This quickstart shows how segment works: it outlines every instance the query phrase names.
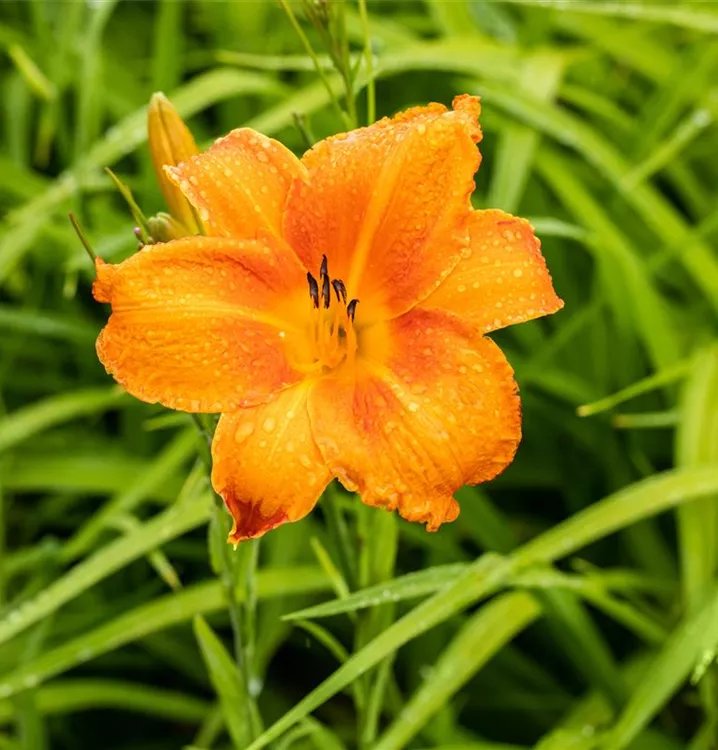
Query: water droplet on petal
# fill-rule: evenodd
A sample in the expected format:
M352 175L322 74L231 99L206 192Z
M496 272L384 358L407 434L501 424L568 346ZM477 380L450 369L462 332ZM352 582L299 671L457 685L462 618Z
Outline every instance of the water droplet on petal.
M254 431L254 425L250 422L243 422L237 429L235 436L235 440L240 443L243 442L251 436Z

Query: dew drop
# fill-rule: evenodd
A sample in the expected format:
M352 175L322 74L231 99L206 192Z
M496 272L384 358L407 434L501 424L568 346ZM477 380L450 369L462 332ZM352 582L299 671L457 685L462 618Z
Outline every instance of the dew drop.
M240 443L244 441L250 437L254 431L254 425L250 422L245 422L239 426L235 434L235 440Z

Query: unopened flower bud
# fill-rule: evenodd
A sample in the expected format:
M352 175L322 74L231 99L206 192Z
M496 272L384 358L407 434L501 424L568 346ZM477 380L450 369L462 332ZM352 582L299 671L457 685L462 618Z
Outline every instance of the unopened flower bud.
M199 152L191 133L171 103L163 93L159 92L152 96L148 109L148 132L149 146L157 179L170 212L178 224L174 229L183 226L186 230L183 236L200 233L201 229L199 222L191 206L180 190L168 179L162 168L167 165L174 166L188 159Z
M193 234L186 226L166 212L161 212L156 215L149 218L148 223L151 237L154 242L166 242L188 236Z

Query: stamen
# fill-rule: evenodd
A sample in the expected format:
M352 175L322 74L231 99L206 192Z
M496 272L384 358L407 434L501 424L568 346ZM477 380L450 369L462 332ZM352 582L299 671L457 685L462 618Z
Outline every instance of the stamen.
M316 280L309 271L307 274L307 279L309 286L309 290L310 296L312 300L314 308L319 308L319 291L318 284Z
M315 278L311 273L306 273L312 307L311 320L308 331L310 338L309 348L311 361L302 366L302 371L316 372L337 367L345 360L349 365L354 362L358 348L357 335L353 324L359 299L353 299L347 304L348 293L344 282L339 279L331 279L328 272L328 256L322 255L319 278ZM332 288L336 297L336 305L332 301Z
M356 309L357 304L359 303L359 299L352 299L347 306L347 315L349 319L353 322L355 317Z
M358 348L358 344L356 331L353 322L356 306L359 300L352 300L347 308L347 313L350 314L350 319L352 322L348 323L345 330L346 338L346 361L349 366L353 366ZM351 313L349 312L351 306Z
M343 282L338 279L336 279L331 282L337 298L337 302L343 302L346 306L347 297L347 293L346 288Z
M322 283L322 289L321 291L323 303L325 309L329 309L331 302L330 281L329 276L324 272L321 277Z

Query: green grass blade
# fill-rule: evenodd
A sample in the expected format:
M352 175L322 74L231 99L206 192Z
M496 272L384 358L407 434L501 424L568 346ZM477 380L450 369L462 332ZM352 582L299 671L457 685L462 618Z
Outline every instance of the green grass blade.
M86 389L75 392L53 396L14 412L0 419L0 453L8 450L50 428L79 417L98 413L118 406L130 398L118 385L108 388Z
M63 551L63 560L71 561L86 553L91 547L98 537L109 525L113 516L132 512L145 499L154 495L158 488L163 485L180 471L181 467L196 453L198 438L195 428L183 430L147 467L145 471L137 475L121 493L103 506L66 544Z
M236 748L240 749L246 747L251 740L252 733L248 710L248 698L244 682L235 664L222 643L200 614L194 617L194 632L214 688L218 696L228 731Z
M628 746L660 709L680 687L697 663L704 641L699 636L705 632L718 632L718 593L714 591L703 606L691 617L686 618L673 632L655 659L649 666L602 745L602 750L622 750Z
M620 529L688 502L697 500L713 493L718 483L718 468L696 468L670 471L655 475L629 486L609 497L585 509L522 546L512 556L514 564L520 566L542 562L550 562L562 558L587 545Z
M81 189L92 173L112 164L146 142L146 106L144 105L115 126L99 141L86 151L74 167L53 183L44 191L6 217L0 245L0 284L5 278L28 250L44 225L61 206ZM218 69L198 76L171 94L172 102L182 117L188 117L220 101L242 94L276 92L280 87L272 79L258 74L230 69Z
M210 514L210 498L204 495L182 504L178 503L144 524L141 528L114 541L90 557L75 566L34 598L9 611L0 621L0 643L4 642L50 614L108 576L162 544L206 522Z
M69 680L59 680L37 689L36 694L37 708L46 716L55 716L106 708L149 715L175 721L199 723L205 719L210 710L210 704L199 698L182 693L137 683L87 678L78 678ZM12 703L8 700L0 702L0 725L10 720L13 714Z
M646 3L615 1L596 2L584 0L580 3L570 2L566 0L499 0L499 2L530 5L537 7L554 8L563 12L577 13L615 17L628 20L670 24L683 28L696 30L708 34L718 34L718 16L711 4L658 2ZM696 10L692 5L698 5L700 9Z
M491 587L498 572L503 572L504 566L500 558L492 557L487 559L482 558L468 568L465 573L447 587L394 623L353 656L317 688L311 692L268 729L250 745L249 750L258 750L276 739L316 708L396 650L404 644L460 611L477 598L477 593Z
M577 414L582 417L591 416L603 412L627 401L684 378L692 369L692 360L684 360L628 386L613 394L598 401L580 406L577 410Z
M595 256L598 263L604 266L607 277L612 279L613 283L625 285L625 291L619 287L619 292L611 296L618 320L629 326L635 322L656 368L661 369L674 364L680 356L680 342L673 317L664 299L653 286L650 273L637 252L599 204L563 159L544 147L538 164L543 178L560 199L578 220L582 220L595 234Z
M283 619L289 620L322 618L384 604L418 597L434 592L454 579L466 570L466 564L460 563L435 567L402 576L378 585L366 588L341 598L284 615Z
M102 452L76 449L71 452L61 450L51 453L40 451L36 453L24 452L20 455L16 454L0 465L0 478L7 489L16 492L69 492L75 494L105 494L122 493L150 468L150 462L125 454L110 446L104 446ZM169 502L175 499L182 486L177 477L171 477L163 486L156 486L148 497L154 501Z
M510 87L499 88L492 83L481 83L480 92L487 102L500 108L579 153L612 183L617 190L621 191L622 181L631 169L618 150L591 127L566 111L549 105L534 97L529 97ZM690 227L675 208L651 183L642 183L620 195L641 217L647 226L668 246L678 245L686 240ZM718 311L718 261L705 243L699 240L693 240L680 256L680 260L696 284L706 295L708 302Z
M0 329L6 332L34 336L76 343L86 346L91 345L97 336L97 331L95 327L79 319L64 316L56 312L49 314L42 312L15 308L8 306L0 306Z
M216 612L226 607L222 585L216 580L188 587L179 592L156 598L102 625L42 654L0 678L0 698L4 698L39 684L78 665L156 632L190 620L196 615ZM257 575L257 595L260 600L328 590L331 586L324 573L316 567L295 566L290 568L279 568L259 571ZM237 589L237 598L241 600L243 585Z
M691 500L711 494L718 488L718 468L668 472L648 479L627 488L583 511L541 535L505 558L485 557L468 567L460 577L397 621L357 653L267 730L250 746L250 750L258 750L274 740L351 682L411 640L502 586L513 572L540 562L549 562L566 556L586 545L622 528Z
M431 719L436 712L499 650L540 616L541 610L534 597L522 592L504 594L486 605L473 615L446 647L432 668L431 675L409 700L398 717L374 745L374 750L401 750Z
M676 462L678 466L691 467L715 465L718 460L718 417L715 406L718 402L718 347L712 346L702 352L696 357L690 374L684 385L682 397L681 416L676 435ZM718 508L715 497L709 497L678 509L678 531L683 591L687 611L693 611L703 603L715 577L718 551Z
M502 129L498 144L497 154L486 206L500 208L510 213L516 211L529 178L541 137L539 132L528 126L518 123L510 123L507 128ZM523 64L518 84L527 91L545 101L553 101L565 71L567 60L565 55L552 50L543 50L529 57Z

